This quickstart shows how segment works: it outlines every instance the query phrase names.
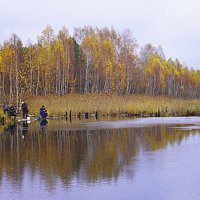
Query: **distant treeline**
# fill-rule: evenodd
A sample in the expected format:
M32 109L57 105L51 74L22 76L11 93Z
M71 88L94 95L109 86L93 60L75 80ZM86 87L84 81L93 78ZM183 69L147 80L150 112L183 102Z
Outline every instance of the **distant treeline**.
M29 95L48 95L53 94L60 95L70 93L115 93L121 95L125 94L128 95L134 93L139 94L162 95L168 95L178 97L189 97L196 98L200 96L200 70L190 69L186 67L177 59L175 61L170 58L166 59L161 46L157 47L148 44L140 48L129 30L125 30L120 33L116 32L113 28L104 28L100 29L95 27L75 28L73 36L69 34L68 30L64 27L56 35L50 26L47 26L38 37L38 41L34 44L30 42L28 45L24 46L21 40L16 34L12 34L9 40L2 43L0 47L0 93L1 97L9 97L10 101L17 98L17 103L20 96Z

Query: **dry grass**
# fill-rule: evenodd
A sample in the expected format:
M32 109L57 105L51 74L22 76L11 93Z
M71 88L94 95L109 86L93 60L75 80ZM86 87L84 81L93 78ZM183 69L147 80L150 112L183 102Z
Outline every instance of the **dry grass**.
M0 116L3 116L4 114L3 109L4 108L0 109Z
M164 112L167 106L168 113L179 113L184 114L188 111L193 112L191 111L200 112L200 100L192 100L180 99L168 97L159 96L155 97L144 95L119 96L115 95L97 94L68 94L70 95L60 96L34 97L28 98L29 109L31 114L39 114L39 109L43 104L46 107L50 116L58 116L62 115L71 110L73 114L77 114L79 112L84 113L86 112L93 113L97 111L102 115L118 114L127 112L128 113L138 113L142 112L153 113L159 110Z

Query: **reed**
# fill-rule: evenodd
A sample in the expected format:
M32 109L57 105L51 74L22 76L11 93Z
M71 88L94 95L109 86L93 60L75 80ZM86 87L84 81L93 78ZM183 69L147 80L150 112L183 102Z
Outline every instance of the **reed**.
M1 118L4 114L3 109L4 108L0 109L0 116Z
M4 114L3 109L0 109L0 129L1 131L1 126L3 122L3 116L5 118Z
M95 113L97 110L100 115L115 115L127 113L129 114L138 113L145 113L149 114L158 112L158 110L164 115L170 115L174 114L179 115L185 115L193 112L200 113L200 99L184 99L161 96L157 96L139 95L121 96L108 94L70 94L63 96L49 96L41 97L35 96L28 99L29 109L29 113L39 115L39 109L43 104L46 107L50 116L59 116L64 115L67 111L69 115L70 110L73 114L84 113Z

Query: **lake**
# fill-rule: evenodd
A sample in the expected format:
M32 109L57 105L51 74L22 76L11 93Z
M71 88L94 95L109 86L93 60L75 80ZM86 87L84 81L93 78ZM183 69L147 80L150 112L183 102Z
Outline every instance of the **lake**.
M44 122L40 124L40 122L12 124L0 128L0 199L10 200L45 199L51 200L55 199L62 200L66 199L73 200L129 200L133 199L144 200L195 200L200 198L200 117L181 117L179 118L151 118L129 119L102 119L98 121L90 120L70 121L62 120L58 121L54 120L49 120L47 124Z

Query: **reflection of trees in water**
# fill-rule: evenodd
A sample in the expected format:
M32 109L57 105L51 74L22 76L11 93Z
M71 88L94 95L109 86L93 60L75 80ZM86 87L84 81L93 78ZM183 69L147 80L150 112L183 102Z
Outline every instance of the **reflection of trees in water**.
M2 182L3 172L5 172L7 177L12 180L14 185L21 184L26 170L33 179L35 175L39 174L49 188L53 188L60 179L65 186L69 186L74 177L85 181L92 182L103 179L109 180L116 179L121 173L125 173L123 168L132 164L133 164L135 156L140 152L138 151L156 150L165 147L170 144L180 143L182 139L196 133L194 132L173 130L165 127L150 127L148 128L111 130L79 131L68 131L64 130L47 132L37 131L29 131L24 140L20 136L20 132L13 134L0 134L0 179Z
M192 134L196 134L199 132L197 131L188 131L180 130L170 129L166 127L161 127L161 126L159 127L153 127L146 132L149 134L144 134L145 148L144 150L156 150L164 148L168 146L169 145L176 145L180 144L183 139L184 138L188 137Z

